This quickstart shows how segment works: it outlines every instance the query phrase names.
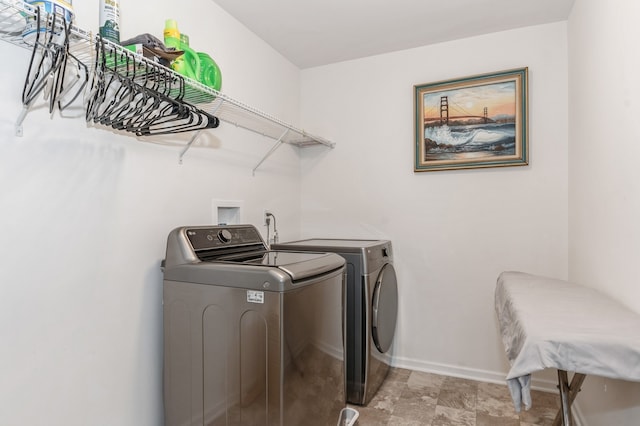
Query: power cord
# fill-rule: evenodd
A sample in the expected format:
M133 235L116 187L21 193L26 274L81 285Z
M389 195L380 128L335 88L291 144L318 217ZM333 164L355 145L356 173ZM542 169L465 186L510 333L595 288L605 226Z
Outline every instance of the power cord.
M272 213L268 212L266 214L265 220L267 227L267 242L269 246L271 244L269 235L270 228L271 218L273 218L273 243L277 243L278 241L278 234L277 230L276 217Z
M269 237L271 219L271 215L272 214L269 213L265 214L265 221L267 228L267 239L266 237L267 246L271 247L270 246L270 235Z

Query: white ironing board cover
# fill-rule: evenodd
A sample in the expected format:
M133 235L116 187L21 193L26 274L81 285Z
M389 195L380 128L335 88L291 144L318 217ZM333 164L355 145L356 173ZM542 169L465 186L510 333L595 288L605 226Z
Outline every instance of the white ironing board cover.
M506 380L515 379L548 368L631 381L640 381L640 315L596 290L565 281L518 272L507 271L498 277L495 295L495 306L506 354L511 366Z

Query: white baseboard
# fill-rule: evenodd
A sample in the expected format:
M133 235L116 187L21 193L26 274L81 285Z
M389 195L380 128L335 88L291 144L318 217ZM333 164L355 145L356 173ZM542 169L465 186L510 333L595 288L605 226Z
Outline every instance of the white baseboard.
M392 366L402 368L467 379L491 383L502 384L506 386L505 373L471 368L431 362L400 357L394 357L392 361ZM532 389L550 392L557 392L557 386L555 382L548 380L532 378Z

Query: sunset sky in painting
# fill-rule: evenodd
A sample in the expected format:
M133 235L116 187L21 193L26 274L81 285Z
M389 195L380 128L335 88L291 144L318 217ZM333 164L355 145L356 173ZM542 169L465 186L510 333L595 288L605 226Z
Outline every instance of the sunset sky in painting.
M435 118L440 116L440 100L442 96L448 96L449 112L450 117L465 115L470 115L483 116L484 107L488 107L488 117L494 117L500 115L515 115L515 105L516 107L515 91L516 87L515 82L510 81L449 90L441 90L424 94L424 118Z

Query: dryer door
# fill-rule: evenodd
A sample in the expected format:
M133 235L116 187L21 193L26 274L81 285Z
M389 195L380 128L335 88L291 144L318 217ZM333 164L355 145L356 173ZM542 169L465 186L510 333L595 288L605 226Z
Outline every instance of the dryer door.
M391 263L387 263L381 270L377 278L373 292L372 317L372 333L374 344L381 353L387 352L391 346L394 336L397 318L398 306L398 301L397 282L395 270Z

